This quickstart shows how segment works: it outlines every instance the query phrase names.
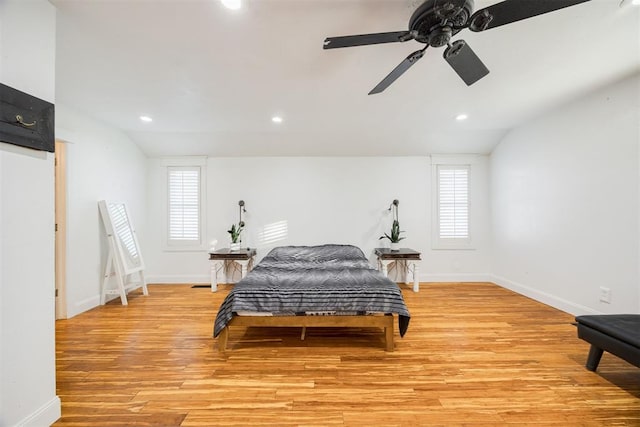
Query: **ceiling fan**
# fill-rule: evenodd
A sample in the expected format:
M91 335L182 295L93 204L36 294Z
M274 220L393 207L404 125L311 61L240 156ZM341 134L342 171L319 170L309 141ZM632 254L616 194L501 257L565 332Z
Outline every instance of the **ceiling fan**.
M590 0L506 0L473 12L474 0L426 0L415 10L409 21L409 30L392 32L333 37L329 37L324 40L324 49L329 49L415 40L427 46L412 53L389 73L381 82L370 91L369 95L382 92L419 60L429 46L436 47L446 46L443 57L466 84L470 85L487 75L489 71L467 43L463 40L450 41L451 37L467 27L476 33L585 2Z

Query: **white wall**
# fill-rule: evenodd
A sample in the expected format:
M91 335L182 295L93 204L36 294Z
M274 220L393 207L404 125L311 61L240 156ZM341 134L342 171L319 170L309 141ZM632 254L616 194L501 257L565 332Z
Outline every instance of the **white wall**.
M58 104L56 111L56 136L66 141L67 191L67 246L66 281L67 315L71 317L98 305L108 246L98 208L97 202L102 199L122 202L126 204L137 232L142 254L146 252L144 225L147 216L146 203L146 173L147 160L138 147L123 133L63 104Z
M640 77L636 75L562 107L511 132L491 154L491 181L493 228L493 272L498 283L573 314L640 312L639 235L639 170ZM602 285L611 289L612 299L610 304L599 302L599 289Z
M0 382L0 426L25 425L49 425L60 416L60 401L56 395L55 379L54 272L54 175L52 154L17 148L8 144L0 143ZM45 0L0 0L0 82L51 102L55 101L55 8Z
M489 272L489 214L487 157L479 157L474 168L475 192L473 224L477 226L477 249L472 251L431 251L431 169L429 157L355 157L333 158L305 157L265 157L261 158L209 158L207 166L208 181L207 186L207 238L219 240L218 247L228 247L230 225L238 222L238 200L245 200L247 212L243 218L247 225L243 238L243 245L258 248L258 260L273 247L283 245L309 245L329 243L348 243L361 247L373 262L373 248L389 244L378 240L379 236L391 227L391 214L387 210L393 199L400 199L399 220L406 237L401 246L422 251L421 280L486 280ZM160 159L151 159L149 170L149 212L158 213L149 217L147 262L150 281L166 283L179 282L209 282L209 264L206 252L166 252L162 250L162 214L166 209L162 204L162 193L165 183ZM264 226L286 220L288 233L285 240L265 244L259 236Z

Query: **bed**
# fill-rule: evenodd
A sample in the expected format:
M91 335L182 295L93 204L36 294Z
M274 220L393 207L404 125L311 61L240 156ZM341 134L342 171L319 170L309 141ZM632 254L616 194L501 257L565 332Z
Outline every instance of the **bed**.
M319 246L288 246L273 248L248 275L237 283L222 303L217 314L214 326L214 337L218 337L219 352L225 352L230 326L302 327L304 332L306 327L379 327L385 330L385 349L393 352L394 318L397 314L400 335L404 336L409 324L410 315L398 285L371 266L361 249L350 245L323 245Z

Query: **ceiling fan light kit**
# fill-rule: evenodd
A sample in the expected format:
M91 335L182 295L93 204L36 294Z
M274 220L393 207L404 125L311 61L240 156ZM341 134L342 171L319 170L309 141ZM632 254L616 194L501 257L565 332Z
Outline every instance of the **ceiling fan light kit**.
M424 48L412 53L386 76L369 94L374 94L382 92L419 60L429 46L436 48L447 46L442 56L468 86L489 74L489 70L464 40L457 40L452 43L450 39L462 30L467 28L474 32L480 32L585 2L591 0L506 0L473 12L474 6L473 0L425 0L414 12L410 18L408 31L401 31L345 36L329 37L324 40L323 49L329 49L386 43L403 42L413 40L425 44Z

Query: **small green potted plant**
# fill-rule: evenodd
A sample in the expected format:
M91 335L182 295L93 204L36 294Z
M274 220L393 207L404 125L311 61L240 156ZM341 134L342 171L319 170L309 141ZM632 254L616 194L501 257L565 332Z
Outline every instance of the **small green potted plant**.
M241 220L237 225L232 223L231 229L227 230L230 235L231 239L230 250L240 250L241 241L240 236L245 224Z
M404 237L400 237L400 233L404 233L400 229L399 222L396 218L393 222L390 234L384 233L384 235L380 236L379 240L386 239L390 240L390 248L393 252L399 250L399 242L404 239Z
M384 235L380 236L379 240L386 239L390 240L390 250L395 251L399 251L399 242L405 238L399 235L404 232L400 230L398 215L398 210L399 202L396 198L390 206L389 210L393 210L393 215L394 219L392 225L391 232L390 234L384 233Z

